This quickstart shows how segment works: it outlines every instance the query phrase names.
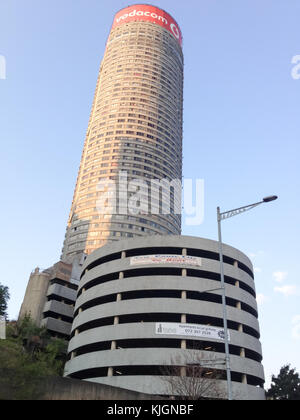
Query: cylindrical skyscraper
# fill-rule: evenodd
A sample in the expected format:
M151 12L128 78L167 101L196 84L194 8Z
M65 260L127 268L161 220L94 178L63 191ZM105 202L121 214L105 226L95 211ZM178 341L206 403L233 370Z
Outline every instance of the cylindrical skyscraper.
M180 200L182 169L182 123L183 101L183 70L182 37L180 29L174 19L164 11L156 7L148 5L134 5L122 10L116 14L108 39L104 56L100 69L83 151L62 254L62 261L71 262L82 253L89 254L106 243L125 238L161 234L165 235L172 234L177 235L181 233ZM115 199L110 211L104 212L99 208L105 194L112 185ZM170 206L165 206L169 199Z

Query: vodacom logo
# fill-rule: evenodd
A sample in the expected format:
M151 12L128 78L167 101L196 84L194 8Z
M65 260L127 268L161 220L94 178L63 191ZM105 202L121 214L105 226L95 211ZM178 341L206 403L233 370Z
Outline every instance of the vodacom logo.
M170 26L170 28L175 37L179 40L180 38L180 33L178 28L173 22Z
M127 22L140 20L152 22L158 24L166 29L178 40L181 45L182 39L180 30L178 26L172 17L161 9L152 6L140 5L135 5L122 10L117 14L114 21L113 28L123 23Z

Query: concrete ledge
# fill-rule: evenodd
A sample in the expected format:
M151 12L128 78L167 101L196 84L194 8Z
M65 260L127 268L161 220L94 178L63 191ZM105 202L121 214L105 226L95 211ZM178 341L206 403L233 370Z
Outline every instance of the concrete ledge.
M52 331L69 336L71 332L71 328L72 324L61 320L49 317L42 319L41 326L45 326L48 330Z
M73 379L58 377L53 377L43 381L42 390L42 396L38 399L43 400L160 400L163 398L141 393L103 384L99 384L90 382Z

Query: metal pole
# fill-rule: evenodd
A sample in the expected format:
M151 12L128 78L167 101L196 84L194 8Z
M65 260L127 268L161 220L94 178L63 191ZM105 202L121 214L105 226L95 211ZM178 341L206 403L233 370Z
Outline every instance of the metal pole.
M220 268L222 295L223 318L224 330L225 356L226 364L227 388L228 400L232 400L232 390L231 377L230 362L230 358L228 338L227 317L226 304L225 283L224 278L223 255L223 250L221 232L221 220L220 209L221 208L217 207L218 234L219 246Z

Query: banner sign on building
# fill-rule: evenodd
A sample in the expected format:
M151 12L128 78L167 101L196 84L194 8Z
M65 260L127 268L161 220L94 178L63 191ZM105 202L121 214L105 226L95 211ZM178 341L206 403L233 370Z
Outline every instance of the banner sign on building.
M122 10L116 14L112 27L112 29L124 23L127 23L135 21L145 21L154 23L166 29L176 38L180 45L182 45L182 35L179 27L175 20L166 12L154 6L147 5L138 5L130 6Z
M191 256L173 255L157 254L155 255L136 256L130 258L130 265L141 265L146 264L144 265L155 264L165 264L184 265L188 265L200 267L202 266L202 259L198 257Z
M176 335L194 337L200 337L202 338L224 340L225 338L224 329L205 325L191 324L166 323L165 323L156 323L155 328L155 333L157 334L172 335ZM228 333L228 339L230 342L229 331Z

